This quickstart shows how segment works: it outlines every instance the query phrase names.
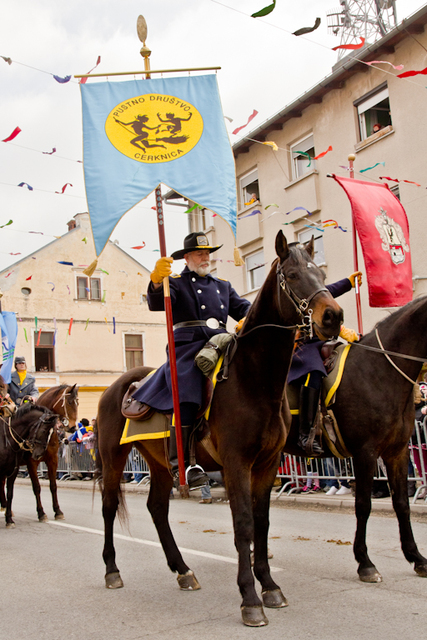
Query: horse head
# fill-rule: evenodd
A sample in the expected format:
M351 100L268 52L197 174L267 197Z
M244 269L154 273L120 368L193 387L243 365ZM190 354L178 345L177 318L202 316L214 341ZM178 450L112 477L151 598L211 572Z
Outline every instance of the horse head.
M71 433L75 431L77 421L78 407L79 404L78 399L78 389L77 384L67 387L64 393L64 401L65 399L64 407L65 417L61 420L65 430Z
M325 286L325 273L314 263L314 236L307 244L292 243L288 244L283 232L279 231L276 237L276 252L279 259L274 263L279 284L284 296L291 300L300 317L309 332L312 327L320 339L327 339L338 336L343 319L343 311Z
M10 427L10 433L13 438L20 446L23 450L31 452L31 455L34 460L40 460L44 454L48 446L51 436L55 429L61 426L60 417L45 407L30 403L26 403L19 408L12 419ZM22 442L19 441L16 436L21 438Z

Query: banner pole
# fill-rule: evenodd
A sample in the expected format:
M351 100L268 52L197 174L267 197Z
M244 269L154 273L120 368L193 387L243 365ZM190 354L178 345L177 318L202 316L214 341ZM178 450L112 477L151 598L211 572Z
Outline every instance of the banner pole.
M355 289L356 307L358 327L358 333L363 336L362 313L360 296L360 292L357 277L355 279ZM354 271L359 271L358 261L357 240L355 221L354 217L352 212L352 221L353 243L353 249ZM353 164L356 157L354 154L350 154L348 157L350 171L349 172L351 179L354 179L354 166Z
M179 393L175 346L173 330L173 318L169 284L169 277L164 277L163 282L164 304L166 316L167 333L172 392L174 415L179 477L179 491L182 498L189 498L189 488L185 480L185 467L182 437L182 430L179 400ZM167 257L164 224L163 204L162 201L161 188L160 183L155 190L156 209L161 257ZM140 53L144 60L145 78L150 80L150 60L151 50L146 46L147 30L147 25L144 17L140 15L137 21L137 31L139 39L143 44Z

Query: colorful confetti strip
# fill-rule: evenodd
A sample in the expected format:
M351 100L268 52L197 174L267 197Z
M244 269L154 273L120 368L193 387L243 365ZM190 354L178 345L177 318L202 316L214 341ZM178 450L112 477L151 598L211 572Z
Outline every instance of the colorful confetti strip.
M314 157L314 160L317 160L323 157L328 153L333 150L333 147L331 146L329 146L327 150L321 153Z
M2 142L8 142L14 139L21 131L22 130L18 127L16 127L12 133L5 139L2 140Z
M98 56L96 65L89 71L86 73L88 74L92 73L93 69L94 71L100 63L101 61L101 56ZM86 84L87 80L87 77L83 77L85 78L81 78L79 82L81 84Z
M273 0L272 4L265 7L259 11L253 14L251 14L251 17L256 18L265 16L271 13L275 8L276 4L276 0Z
M396 66L391 63L392 62L377 60L373 60L375 61L371 61L364 63L368 65L379 64L387 64L391 66L396 70L402 70L404 67L404 65L398 65Z
M398 78L405 78L414 76L419 75L427 75L427 67L422 70L416 71L418 70L411 70L397 75Z
M380 165L385 166L385 162L378 162L372 166L365 168L360 170L359 173L363 173L376 167Z
M331 49L335 51L339 49L350 50L355 50L359 49L363 47L365 42L365 38L360 36L359 36L361 41L360 44L355 44L339 45Z
M68 83L71 79L72 76L70 75L64 77L56 76L58 75L53 75L53 78L59 83L63 84Z
M26 182L22 182L17 185L19 187L23 187L25 186L29 189L27 190L33 191L33 187L27 183Z
M292 35L299 36L315 31L320 25L321 23L321 18L317 17L315 21L315 23L313 27L307 27L299 29L292 33L294 34Z
M67 186L69 186L73 187L74 186L70 183L66 183L62 188L62 190L60 191L55 191L56 194L62 194L64 193Z
M259 112L254 109L252 114L250 115L246 124L239 127L232 132L233 135L235 135L240 131L246 127L258 114L258 113Z

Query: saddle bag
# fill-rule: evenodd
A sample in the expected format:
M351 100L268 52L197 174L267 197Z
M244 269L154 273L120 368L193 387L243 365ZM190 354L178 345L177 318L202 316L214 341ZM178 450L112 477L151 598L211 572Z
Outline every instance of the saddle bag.
M136 390L140 388L145 383L146 377L142 380L133 382L130 386L123 398L121 410L122 415L126 418L141 421L147 420L154 414L155 410L147 404L139 402L132 397Z
M209 377L215 368L220 356L227 347L229 343L233 338L232 334L226 333L221 333L213 336L195 356L195 363L201 370L205 376Z

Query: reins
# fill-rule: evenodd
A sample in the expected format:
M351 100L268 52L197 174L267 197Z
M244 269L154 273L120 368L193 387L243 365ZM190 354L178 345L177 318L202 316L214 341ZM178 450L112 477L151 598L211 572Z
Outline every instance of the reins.
M65 413L65 418L64 416L60 417L60 419L64 427L68 426L70 422L67 410L66 401L66 397L71 394L69 393L71 392L66 393L66 388L65 388L62 394L55 403L54 403L52 408L54 409L58 403L62 400L62 407ZM74 397L73 402L77 404L77 399L75 398Z

